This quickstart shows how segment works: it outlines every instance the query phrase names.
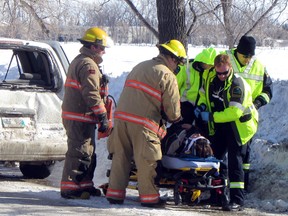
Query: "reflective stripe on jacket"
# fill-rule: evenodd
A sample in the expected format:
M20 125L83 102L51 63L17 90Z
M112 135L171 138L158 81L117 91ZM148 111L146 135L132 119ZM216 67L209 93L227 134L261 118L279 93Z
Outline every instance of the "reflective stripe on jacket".
M179 91L181 98L181 102L188 101L195 106L196 101L198 97L198 94L201 83L200 78L201 80L200 72L196 70L192 67L193 62L190 62L188 67L188 69L186 65L184 66L180 66L180 70L178 74L176 76L179 89Z
M270 81L270 78L266 71L266 69L259 60L256 59L256 57L252 57L252 58L248 65L242 66L240 64L236 58L235 55L235 48L231 50L227 50L226 53L230 57L233 69L235 74L237 74L244 78L251 88L253 101L260 95L265 99L266 103L269 103L272 97L272 81ZM269 94L266 93L268 92Z
M103 101L100 94L101 89L100 85L100 81L102 76L97 64L102 62L102 58L100 56L96 56L91 50L83 46L80 50L80 54L72 61L69 67L65 84L65 93L62 106L62 118L70 120L92 123L98 123L97 116L101 114L106 113L106 109Z
M159 125L152 121L147 118L142 117L138 116L123 112L115 112L114 117L115 118L130 122L135 123L141 125L146 128L156 133L160 138L164 138L164 137L166 134L166 130L160 127Z
M258 112L254 106L252 100L251 90L250 87L244 79L236 74L231 73L231 74L225 82L223 97L223 104L225 108L223 111L213 113L213 122L209 122L209 134L214 135L215 131L214 127L214 123L221 123L230 122L236 138L243 145L245 144L253 137L257 130L258 126ZM206 76L203 75L206 79L203 84L200 94L200 99L198 103L204 103L208 109L209 112L212 112L211 104L210 100L209 91L210 85L216 76L215 69L211 70L205 70ZM233 101L233 97L231 91L236 87L240 87L243 93L240 99L241 100Z
M162 124L162 119L163 115L160 113L164 113L167 121L172 122L178 121L181 117L180 108L180 98L176 78L173 72L166 66L167 64L166 60L163 55L159 55L151 60L145 61L135 66L132 71L128 75L116 109L116 113L122 113L121 119L125 118L126 121L133 121L130 119L132 115L134 121L146 127L159 135L163 133L161 128ZM117 114L117 118L121 118Z

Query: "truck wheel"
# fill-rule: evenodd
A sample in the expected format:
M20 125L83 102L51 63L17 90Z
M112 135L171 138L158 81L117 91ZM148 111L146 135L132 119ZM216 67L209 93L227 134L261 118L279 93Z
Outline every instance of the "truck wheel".
M38 163L32 162L34 163L24 162L20 162L20 170L22 173L24 177L35 179L43 179L48 177L51 173L55 163L54 161L50 161L48 162L44 162Z

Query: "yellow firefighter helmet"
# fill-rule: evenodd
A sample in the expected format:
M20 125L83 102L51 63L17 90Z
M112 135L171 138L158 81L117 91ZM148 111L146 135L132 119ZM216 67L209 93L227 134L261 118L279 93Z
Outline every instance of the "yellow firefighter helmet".
M166 43L158 45L160 46L158 47L162 47L168 51L176 57L181 63L185 63L187 57L185 48L184 48L183 44L180 41L173 39L171 40L166 42Z
M82 43L90 43L107 47L107 43L108 37L107 33L103 30L97 27L93 27L86 30L86 31L81 39L77 39Z

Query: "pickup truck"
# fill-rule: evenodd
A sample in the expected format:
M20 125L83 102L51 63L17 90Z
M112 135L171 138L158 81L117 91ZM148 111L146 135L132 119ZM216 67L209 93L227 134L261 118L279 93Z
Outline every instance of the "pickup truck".
M32 178L45 178L50 175L53 165L57 161L64 160L67 148L65 131L62 125L61 112L61 108L64 92L64 84L69 63L68 59L59 42L53 41L37 42L6 38L0 38L0 110L0 163L7 162L19 162L19 166L20 170L25 177Z

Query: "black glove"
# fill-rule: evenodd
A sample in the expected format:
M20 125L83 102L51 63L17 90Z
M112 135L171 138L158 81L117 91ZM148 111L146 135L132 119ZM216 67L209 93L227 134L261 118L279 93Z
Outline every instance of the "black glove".
M263 96L261 95L260 95L256 97L253 103L255 107L257 110L261 107L267 104L267 102Z
M109 129L109 123L107 118L107 114L106 113L102 113L104 114L98 115L99 124L98 128L98 132L104 133L105 132Z
M256 109L258 110L262 105L260 101L256 99L253 103Z
M107 75L103 74L101 79L101 83L103 87L104 86L108 84L109 83L109 79Z

